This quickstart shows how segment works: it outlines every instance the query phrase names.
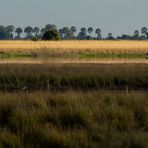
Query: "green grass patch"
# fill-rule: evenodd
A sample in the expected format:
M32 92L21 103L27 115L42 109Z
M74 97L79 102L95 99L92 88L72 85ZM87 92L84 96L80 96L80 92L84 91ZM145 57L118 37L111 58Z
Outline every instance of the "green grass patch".
M119 58L135 59L144 59L148 58L147 54L145 53L137 53L139 52L133 53L135 52L131 53L132 52L128 53L124 53L120 52L122 53L111 52L113 53L109 52L94 52L88 51L90 52L81 52L80 54L80 58L83 59L91 59L106 58L117 58L121 59Z
M146 52L112 52L108 52L90 51L92 50L88 51L61 51L55 50L41 49L40 51L32 52L29 51L27 52L22 51L0 52L0 59L6 59L23 58L45 58L52 59L56 58L61 59L103 59L107 58L118 59L122 58L129 59L144 59L148 58L148 56Z
M13 59L18 58L16 59L21 58L33 58L37 57L36 53L26 52L0 52L0 59Z

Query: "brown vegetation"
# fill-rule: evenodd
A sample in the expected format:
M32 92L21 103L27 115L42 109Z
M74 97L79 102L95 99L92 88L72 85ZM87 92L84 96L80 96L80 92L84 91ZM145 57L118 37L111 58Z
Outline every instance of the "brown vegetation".
M50 93L45 92L23 93L0 93L0 147L3 148L23 148L39 147L50 148L48 147L57 148L99 148L97 147L106 148L147 148L148 146L148 107L148 94L143 92L131 92L127 94L120 92L105 92L107 91L100 92L96 91L80 92L69 91L67 92L62 92Z

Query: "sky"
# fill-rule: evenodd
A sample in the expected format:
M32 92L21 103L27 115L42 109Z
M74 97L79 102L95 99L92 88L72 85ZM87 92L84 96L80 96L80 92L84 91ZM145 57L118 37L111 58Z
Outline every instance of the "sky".
M104 35L111 32L115 35L124 34L133 34L135 29L141 30L139 29L144 26L148 27L148 0L0 0L0 25L7 25L12 24L18 27L24 27L29 25L43 27L47 24L56 24L60 28L65 26L69 27L75 25L79 30L81 26L82 27L87 27L91 26L94 28L101 28Z

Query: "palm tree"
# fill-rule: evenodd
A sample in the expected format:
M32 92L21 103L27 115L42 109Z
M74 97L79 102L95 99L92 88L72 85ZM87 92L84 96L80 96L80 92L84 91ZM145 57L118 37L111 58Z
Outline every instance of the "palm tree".
M37 37L39 32L40 32L40 29L37 27L36 26L33 30L33 32L34 32L36 37Z
M146 33L147 35L148 29L146 27L142 27L141 32L144 38L146 38Z
M102 39L101 33L101 29L99 28L97 28L95 32L97 35L97 39Z
M13 33L15 29L16 28L12 25L10 25L6 27L6 31L11 34L13 34Z
M20 40L20 35L23 31L22 28L18 27L17 29L16 27L15 33L17 33L18 40L19 38Z
M71 30L67 27L65 27L61 30L63 30L63 34L65 39L67 39L71 38L72 34Z
M63 29L59 29L59 31L61 39L65 38L64 37L64 33Z
M139 31L137 30L134 31L133 39L139 39Z
M74 37L74 33L75 34L77 30L75 26L72 26L70 29L73 34Z
M0 26L0 31L6 31L6 30L5 26L1 25Z
M94 28L90 27L88 28L88 32L91 38L92 31L93 33L93 29Z
M78 36L78 40L79 39L83 40L86 39L87 33L87 31L85 27L82 27L80 30L80 32Z
M32 37L33 29L33 28L29 26L24 29L24 33L26 33L27 37L28 38Z
M6 31L10 34L10 38L13 39L13 32L15 31L15 27L12 25L10 25L6 27Z
M0 39L8 39L9 37L8 32L7 34L5 26L0 25Z
M84 27L82 27L81 30L82 33L86 34L87 32L86 28Z

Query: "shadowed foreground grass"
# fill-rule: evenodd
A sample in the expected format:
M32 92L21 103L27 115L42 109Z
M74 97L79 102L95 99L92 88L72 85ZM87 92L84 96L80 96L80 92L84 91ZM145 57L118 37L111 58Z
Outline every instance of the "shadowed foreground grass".
M71 91L66 92L58 92L54 93L46 92L22 93L0 93L0 148L37 148L41 147L48 148L82 148L80 147L89 148L99 148L97 147L106 148L147 148L148 146L148 93L140 92L131 92L127 94L122 92L106 92L108 91L101 92L93 91L89 92Z
M0 65L0 90L11 91L26 90L30 91L35 90L88 90L100 89L103 90L107 89L112 90L124 90L128 89L137 90L148 90L148 64L57 64L29 65L25 65L17 64L19 65L7 64L9 65L3 64L5 65Z

